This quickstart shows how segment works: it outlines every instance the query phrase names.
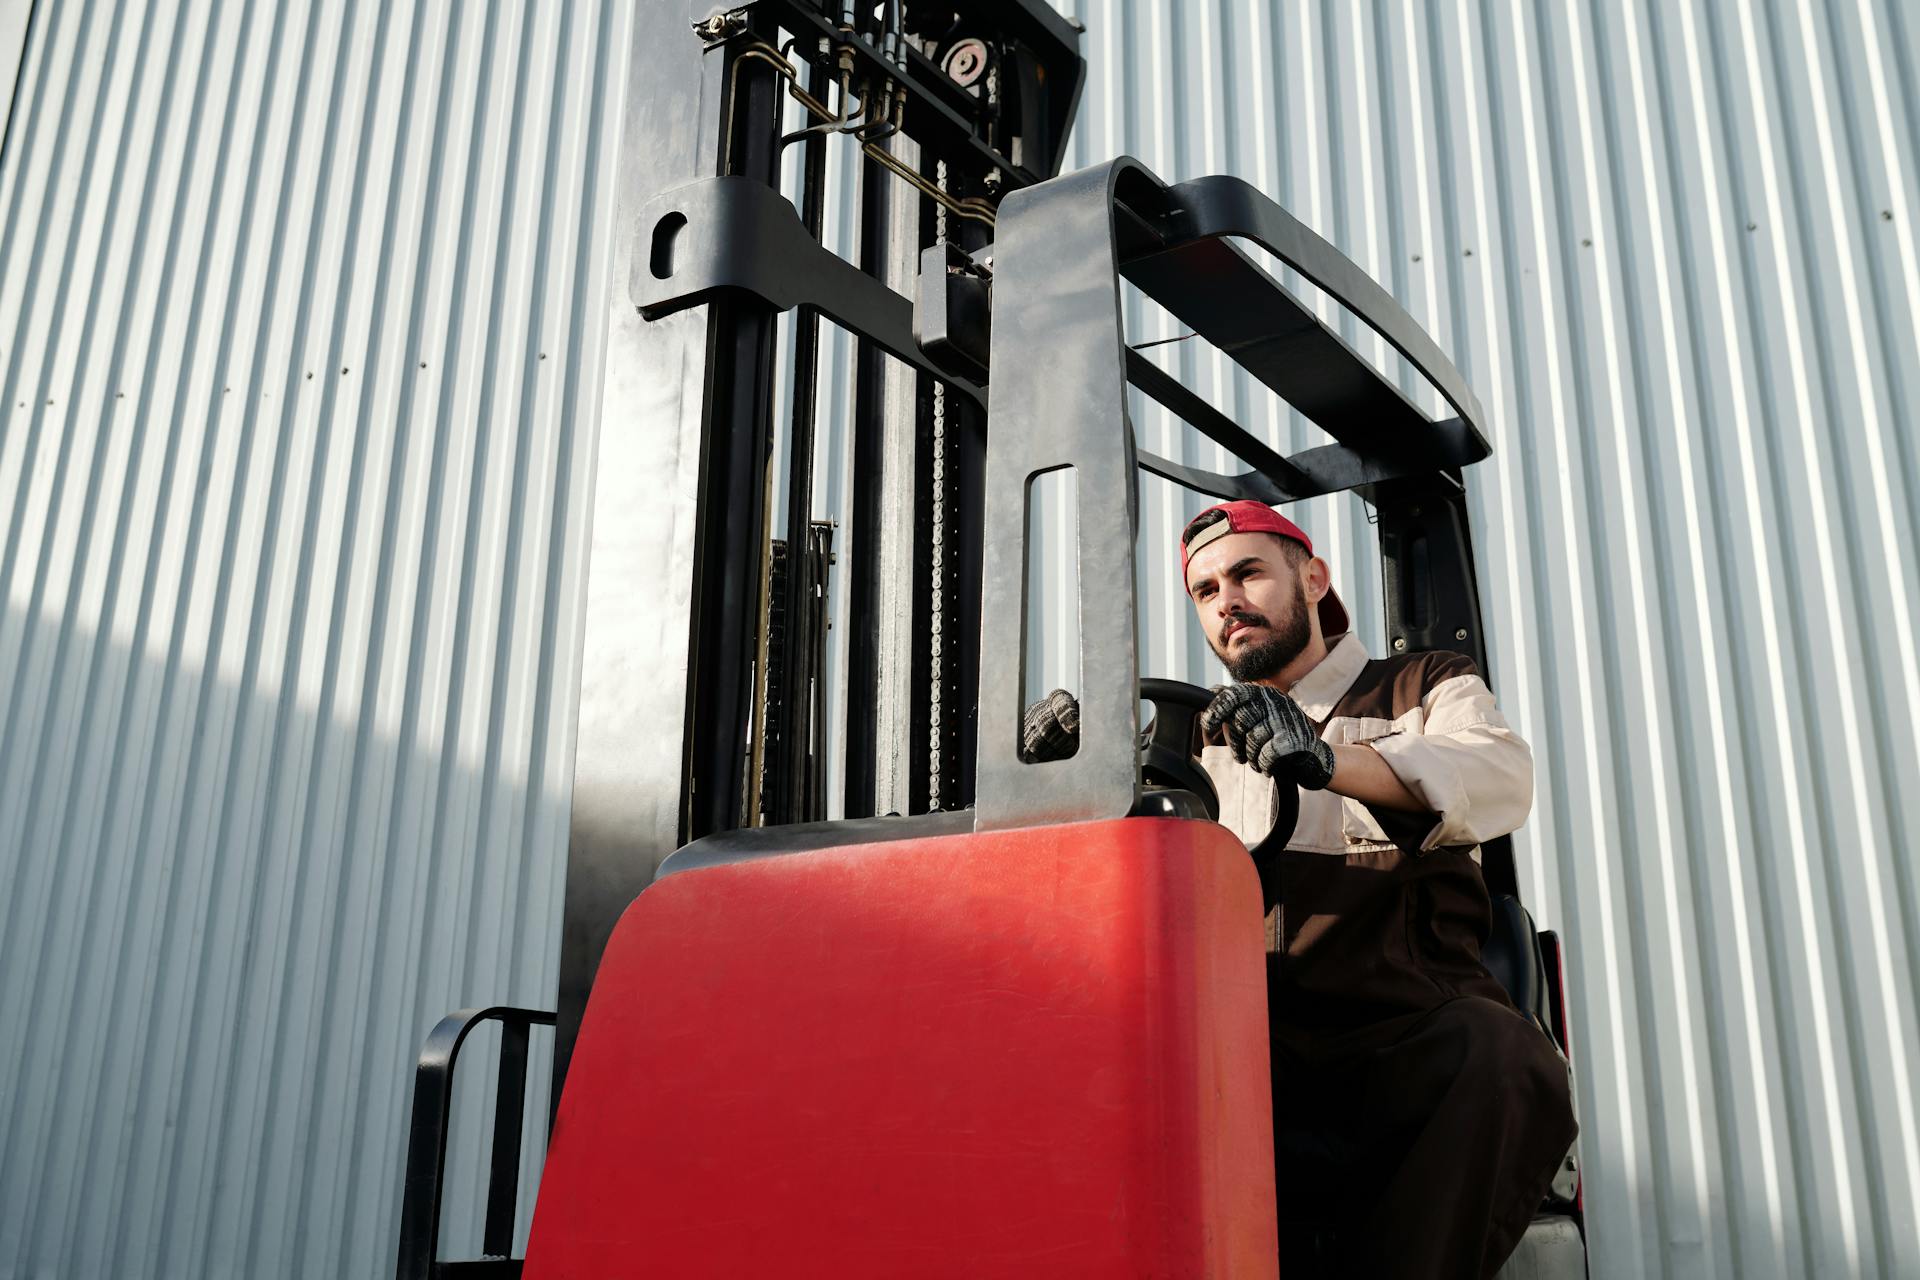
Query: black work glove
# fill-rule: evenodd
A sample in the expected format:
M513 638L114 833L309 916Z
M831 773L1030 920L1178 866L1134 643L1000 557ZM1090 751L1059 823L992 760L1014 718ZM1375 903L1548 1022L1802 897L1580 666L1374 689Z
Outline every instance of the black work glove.
M1268 777L1290 780L1309 790L1325 789L1333 776L1334 754L1292 697L1266 685L1247 682L1215 687L1213 699L1201 716L1202 730L1209 735L1221 730L1236 759Z
M1032 704L1025 710L1022 728L1022 759L1030 764L1064 759L1073 755L1077 748L1079 728L1079 709L1076 699L1065 690L1056 689L1042 699Z

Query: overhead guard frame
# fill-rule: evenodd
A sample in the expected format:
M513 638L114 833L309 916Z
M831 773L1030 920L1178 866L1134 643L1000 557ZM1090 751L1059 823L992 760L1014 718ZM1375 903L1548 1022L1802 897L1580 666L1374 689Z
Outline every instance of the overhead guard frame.
M1136 581L1137 469L1143 467L1203 491L1285 502L1298 475L1272 475L1271 451L1223 415L1207 419L1208 435L1243 459L1265 461L1268 469L1240 477L1219 476L1136 454L1125 389L1143 362L1125 343L1120 279L1131 281L1335 437L1343 488L1448 470L1487 457L1479 404L1457 369L1402 308L1359 268L1249 185L1232 177L1210 177L1169 188L1135 160L1123 158L1010 194L996 226L982 616L982 632L1013 639L981 652L975 826L980 831L1121 817L1133 811L1140 794ZM1020 718L1026 690L1029 503L1034 478L1070 467L1075 473L1080 747L1066 760L1030 763L1020 757ZM1351 310L1427 378L1457 415L1436 424L1224 236L1243 238L1263 247ZM1284 462L1295 473L1330 460L1322 449ZM1146 390L1176 391L1152 378Z
M1140 450L1139 466L1166 479L1210 495L1278 504L1463 467L1489 456L1480 404L1455 366L1392 296L1331 245L1241 179L1217 175L1166 188L1134 160L1112 161L1140 177L1114 203L1117 271L1326 431L1336 442L1285 457L1136 350L1126 351L1123 379L1253 468L1237 475L1209 472ZM764 183L718 176L659 194L642 212L629 284L631 300L648 320L670 315L727 292L744 292L778 311L806 305L978 403L987 399L979 380L927 353L921 340L928 325L946 320L928 313L925 273L920 307L849 264L809 235L792 205ZM1454 415L1432 422L1337 334L1226 236L1257 243L1368 325L1438 391ZM1000 215L999 240L1028 193L1052 187L1045 183L1007 196ZM1005 285L1005 252L998 242L975 256L993 259L994 284ZM997 287L997 312L1019 303Z

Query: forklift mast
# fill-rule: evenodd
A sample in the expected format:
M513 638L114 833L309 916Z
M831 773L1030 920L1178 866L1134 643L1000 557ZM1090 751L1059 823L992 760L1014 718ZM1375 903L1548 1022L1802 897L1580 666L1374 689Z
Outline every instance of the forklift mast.
M911 293L923 248L964 256L989 243L999 198L1058 172L1085 74L1076 29L1041 0L983 0L954 4L763 0L719 11L709 0L662 0L635 8L616 196L616 274L595 480L557 1025L556 1098L598 957L617 916L672 851L711 832L799 821L960 808L973 802L985 423L978 383L945 378L913 342ZM824 318L855 335L850 525L836 529L812 518ZM844 795L827 797L827 756L838 733L823 702L828 572L846 575ZM851 263L824 246L830 146L857 156L857 255ZM791 360L785 474L773 473L774 418L780 361ZM776 312L792 309L791 355L776 338ZM784 490L785 527L771 528L774 485ZM798 185L798 209L780 192Z

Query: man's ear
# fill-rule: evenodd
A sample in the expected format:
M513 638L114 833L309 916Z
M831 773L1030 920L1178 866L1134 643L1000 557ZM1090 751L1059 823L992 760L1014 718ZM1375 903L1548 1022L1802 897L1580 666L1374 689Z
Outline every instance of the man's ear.
M1325 560L1317 556L1311 556L1305 566L1304 588L1308 605L1317 605L1320 600L1327 595L1331 587L1330 568Z

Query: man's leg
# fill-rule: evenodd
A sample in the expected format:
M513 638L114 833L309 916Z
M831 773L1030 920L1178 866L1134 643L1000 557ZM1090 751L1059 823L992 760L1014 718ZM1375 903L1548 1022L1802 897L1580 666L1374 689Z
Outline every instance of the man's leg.
M1360 1191L1354 1184L1366 1161L1364 1120L1369 1110L1368 1091L1345 1056L1327 1060L1315 1054L1297 1054L1281 1039L1272 1044L1274 1144L1281 1273L1283 1280L1320 1280L1345 1274L1341 1237L1351 1233L1352 1208Z
M1364 1180L1372 1191L1360 1207L1354 1274L1384 1277L1485 1277L1496 1271L1523 1235L1576 1132L1565 1065L1544 1033L1506 1006L1474 996L1452 1000L1419 1019L1399 1038L1373 1052L1364 1073L1377 1101Z

